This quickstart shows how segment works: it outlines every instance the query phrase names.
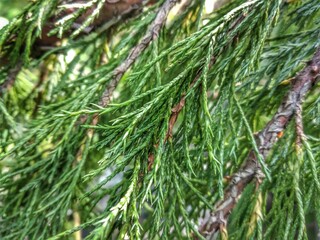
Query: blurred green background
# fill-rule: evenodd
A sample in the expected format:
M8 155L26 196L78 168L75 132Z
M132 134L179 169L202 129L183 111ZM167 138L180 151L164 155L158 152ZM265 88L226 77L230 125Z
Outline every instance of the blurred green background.
M23 10L23 8L31 1L23 0L0 0L0 17L3 17L9 20L13 18Z

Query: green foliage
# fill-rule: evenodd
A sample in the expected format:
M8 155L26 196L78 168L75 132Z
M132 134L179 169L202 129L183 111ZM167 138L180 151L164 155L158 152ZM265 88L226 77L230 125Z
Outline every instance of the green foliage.
M27 2L26 0L2 0L0 3L0 16L5 18L10 19L14 18L23 8Z
M203 216L223 195L226 184L224 177L237 171L251 149L257 150L254 133L260 130L273 115L288 89L287 80L295 75L311 57L320 43L320 2L312 0L289 4L279 0L235 0L213 13L204 14L204 1L193 1L184 11L170 19L158 38L151 43L121 80L114 93L113 102L105 107L97 105L103 92L114 77L113 70L124 61L132 49L144 35L164 1L160 1L152 7L145 7L143 14L121 23L108 35L101 28L81 38L76 37L95 19L93 14L59 46L48 51L39 58L33 58L34 44L46 22L61 8L59 0L39 0L29 4L25 10L0 31L0 56L9 56L10 62L0 69L0 82L4 83L13 66L22 63L23 67L14 84L3 96L0 102L1 157L0 194L0 239L72 239L72 233L80 230L91 231L85 239L127 239L191 239L195 236L201 237L197 230ZM260 160L265 174L269 176L257 192L251 184L247 187L231 216L228 228L230 239L307 239L308 212L315 212L315 222L320 225L320 143L320 105L319 88L315 88L304 103L303 117L306 136L302 152L295 152L295 127L291 124L266 161ZM97 12L104 1L90 1L77 11L73 17L62 23L50 33L63 35L90 4L97 2ZM173 110L180 103L182 107L177 113L177 121L172 125ZM99 123L95 126L91 120L99 115ZM76 222L75 213L81 216L80 226ZM258 210L262 213L253 221L253 216ZM79 119L88 116L83 124ZM94 137L87 136L94 129Z

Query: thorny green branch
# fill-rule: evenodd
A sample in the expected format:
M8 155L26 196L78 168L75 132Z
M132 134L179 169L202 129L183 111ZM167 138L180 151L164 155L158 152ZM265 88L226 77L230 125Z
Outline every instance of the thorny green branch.
M269 152L278 139L278 134L283 132L291 119L297 113L301 115L301 104L305 96L315 83L319 77L320 69L320 47L316 52L312 59L303 70L298 73L296 77L292 81L292 87L280 105L276 113L263 130L259 132L258 136L259 140L259 152L265 160ZM224 194L224 198L216 204L215 209L211 214L209 218L204 220L204 222L199 230L202 235L208 237L210 236L219 230L224 231L226 230L227 220L231 212L245 187L255 178L259 182L265 177L261 170L261 167L254 152L251 151L242 168L232 176L232 179ZM298 126L298 135L302 136L302 128ZM298 125L302 126L302 119L299 117Z

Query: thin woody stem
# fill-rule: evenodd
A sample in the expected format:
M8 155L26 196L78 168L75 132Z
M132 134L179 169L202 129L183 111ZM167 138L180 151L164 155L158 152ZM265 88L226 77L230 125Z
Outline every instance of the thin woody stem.
M98 32L105 31L113 26L125 18L129 14L143 7L143 0L130 0L126 1L120 0L106 0L100 14L98 18L94 20L90 26L88 32L84 28L82 32L79 32L78 36L81 36L90 32L100 26L103 28L98 30L100 31ZM38 58L42 55L47 51L57 46L60 42L61 38L54 36L48 36L49 32L54 29L53 27L58 20L72 13L76 9L71 9L71 10L60 13L59 16L54 16L47 20L49 21L43 26L41 37L37 38L33 48L33 53L32 57ZM6 79L3 84L0 85L0 97L14 85L16 78L23 66L23 62L19 60L17 65L10 70ZM71 30L78 29L92 13L97 6L91 6L86 12L81 15L73 25ZM0 58L0 66L5 65L9 62L8 56L5 55ZM66 31L63 37L67 37L71 34L70 30ZM79 2L75 0L69 3L71 5ZM149 1L150 4L154 4L152 3Z
M320 47L316 52L311 61L309 61L304 69L298 73L296 77L293 79L291 88L280 105L276 113L263 130L260 131L258 135L259 141L259 152L264 159L266 158L269 152L278 139L279 133L282 133L292 118L300 108L299 107L303 101L304 97L316 82L319 77L320 69ZM261 167L253 150L252 150L240 170L233 175L231 181L224 194L224 198L216 204L215 209L211 214L209 218L205 220L203 224L199 229L200 233L204 236L209 237L220 229L225 229L227 222L227 220L231 212L245 187L256 177L260 182L264 176L261 170Z
M160 9L155 19L151 25L148 31L141 41L133 48L128 56L125 61L120 64L113 72L113 77L112 79L103 93L99 103L100 106L104 107L108 105L112 99L112 95L119 82L125 73L134 63L142 53L154 39L158 38L160 31L162 27L165 23L169 12L172 8L179 0L167 0Z
M162 27L165 23L169 12L178 1L179 0L167 0L162 6L158 12L156 17L145 36L142 39L131 51L127 58L113 71L113 77L104 91L98 104L103 107L105 107L109 104L112 99L113 93L120 81L123 76L129 69L148 46L152 40L154 40L158 37ZM99 121L97 113L93 117L92 125L96 125ZM80 119L83 124L88 118L88 116L84 116Z
M99 105L105 107L111 102L112 95L118 84L124 74L134 63L141 54L147 47L151 42L152 40L156 39L159 35L161 29L165 23L169 12L178 1L179 0L167 0L162 6L159 11L155 19L151 25L148 31L141 41L132 49L126 60L115 69L113 73L113 78L104 92L100 100ZM94 129L92 128L87 131L87 133L83 145L87 140L91 141L94 133ZM95 114L91 123L93 126L97 125L99 120L99 115ZM77 160L82 158L84 148L81 146L77 154ZM85 116L81 119L82 123L86 121L88 117Z
M164 144L165 143L170 139L172 138L173 134L173 129L180 113L184 107L186 102L186 95L184 92L181 97L179 101L171 110L171 114L169 118L168 124L168 128L164 139L163 140ZM148 157L148 171L150 171L153 165L154 161L154 153L150 153ZM196 75L196 76L191 83L189 87L190 88L192 88L194 86L201 76L203 69L201 69ZM213 56L208 67L211 68L214 63L216 59Z
M185 94L183 94L179 101L171 110L171 115L169 119L169 125L164 142L165 142L170 138L172 138L172 134L173 128L181 111L185 105L186 98ZM198 73L194 79L191 83L189 87L190 88L192 88L194 86L201 76L203 69L201 69ZM212 57L210 63L208 67L210 69L215 62L216 58L214 57Z

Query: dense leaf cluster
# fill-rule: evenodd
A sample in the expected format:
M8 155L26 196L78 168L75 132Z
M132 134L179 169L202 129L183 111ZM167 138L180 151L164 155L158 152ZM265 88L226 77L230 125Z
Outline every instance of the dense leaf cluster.
M33 2L18 16L0 31L0 57L8 59L0 65L0 82L5 83L14 67L21 65L22 69L11 88L5 89L0 104L0 169L0 239L69 239L78 229L89 233L85 239L108 239L112 237L136 239L190 239L196 236L203 238L197 230L202 218L224 194L228 176L237 171L251 149L257 149L255 135L273 115L290 86L290 80L312 56L320 42L320 2L312 0L294 3L278 0L234 0L214 12L205 14L205 1L191 1L179 9L177 16L170 15L158 38L154 38L129 71L125 73L113 94L113 102L104 107L98 105L102 94L114 77L114 69L121 64L145 34L165 1L159 1L154 5L144 7L143 13L117 25L107 35L103 27L84 35L80 33L93 22L105 0L90 0L70 17L62 19L50 34L71 34L61 41L61 45L35 55L35 44L48 20L69 6L57 0L41 0ZM247 187L232 214L228 226L229 237L233 239L307 239L307 223L314 222L320 223L320 98L318 86L309 94L303 110L305 136L302 152L295 150L296 131L293 122L279 140L268 159L260 159L263 172L269 177L261 184L258 194L252 183ZM71 33L71 26L86 9L93 6L98 10ZM92 124L98 115L98 124Z

